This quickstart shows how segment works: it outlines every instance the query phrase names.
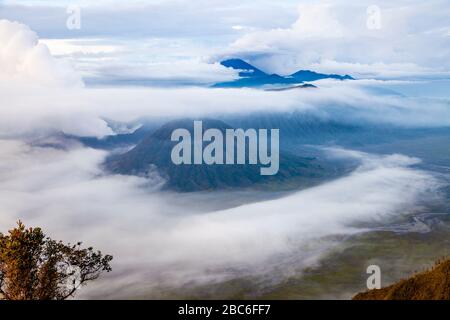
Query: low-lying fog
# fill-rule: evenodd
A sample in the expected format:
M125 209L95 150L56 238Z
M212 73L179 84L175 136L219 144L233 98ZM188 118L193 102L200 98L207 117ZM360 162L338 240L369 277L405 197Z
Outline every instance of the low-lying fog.
M159 191L162 181L157 174L147 179L129 176L105 175L100 166L108 153L74 144L62 149L38 146L28 143L38 138L47 137L61 132L77 136L102 136L115 134L105 120L137 121L141 118L197 116L258 111L290 111L311 112L323 118L350 123L394 124L405 127L433 127L450 125L449 101L444 98L411 97L386 93L391 83L370 80L346 82L320 81L318 90L274 92L247 89L231 90L200 88L168 89L90 89L82 86L82 81L66 66L55 60L27 26L1 21L0 43L12 43L3 47L0 64L0 94L2 101L0 112L0 230L4 232L13 226L18 218L30 226L40 226L53 238L71 242L81 241L114 256L112 272L81 291L78 297L119 298L142 296L152 292L153 288L179 286L189 282L207 283L247 274L266 273L286 257L292 257L292 263L301 268L313 263L330 248L329 235L346 235L361 231L361 223L384 222L396 216L413 212L421 199L436 195L439 183L434 176L413 166L421 160L400 155L378 155L335 149L326 150L330 157L350 158L360 160L360 166L348 176L276 199L270 194L247 194L249 199L261 201L227 207L236 194L221 192L179 194Z
M214 206L223 208L222 197L225 202L229 194L221 192L191 194L179 194L157 191L161 181L156 175L154 180L127 176L104 176L99 166L105 156L105 152L76 146L68 150L33 147L17 140L0 140L0 147L3 155L0 161L0 224L4 230L20 217L29 225L42 226L52 237L74 242L79 240L114 255L113 272L82 291L81 297L104 297L125 298L150 293L152 288L180 286L191 281L199 283L222 280L239 275L270 272L272 265L285 256L293 255L296 267L303 267L315 262L330 247L330 243L324 242L327 236L350 234L364 230L356 226L362 222L386 222L393 216L411 213L420 199L434 194L440 183L430 174L410 167L420 160L399 155L379 156L337 149L328 150L330 157L347 157L361 160L361 166L348 176L274 200L257 202L227 209L213 210Z

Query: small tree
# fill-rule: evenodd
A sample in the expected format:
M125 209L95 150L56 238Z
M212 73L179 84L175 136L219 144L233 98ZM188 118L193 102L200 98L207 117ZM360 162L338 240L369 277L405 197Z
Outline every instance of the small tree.
M53 240L46 236L40 228L26 228L22 222L18 221L17 227L9 231L8 235L0 234L0 299L15 300L63 300L73 296L78 288L90 281L97 279L103 271L111 271L110 263L113 257L109 255L103 256L100 251L94 251L92 247L81 249L81 242L74 245L68 244Z

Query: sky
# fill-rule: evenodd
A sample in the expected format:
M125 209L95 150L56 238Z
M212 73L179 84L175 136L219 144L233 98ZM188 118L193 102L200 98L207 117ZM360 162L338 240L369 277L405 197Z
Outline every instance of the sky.
M0 3L0 18L22 22L36 32L43 43L47 44L53 54L68 57L85 76L122 79L137 78L163 80L173 79L186 82L193 81L204 83L229 79L235 77L231 72L211 63L227 57L240 57L269 72L289 74L300 69L312 69L324 72L348 73L360 78L396 79L403 78L449 78L450 64L447 58L450 50L450 13L448 0L414 1L333 1L239 1L235 0L191 1L178 0L156 1L95 1L93 5L88 1L19 1L7 0ZM80 7L81 29L67 29L66 24L69 5Z

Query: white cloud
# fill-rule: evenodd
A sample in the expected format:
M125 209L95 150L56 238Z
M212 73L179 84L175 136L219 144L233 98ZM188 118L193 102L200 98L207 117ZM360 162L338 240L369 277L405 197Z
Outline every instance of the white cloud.
M395 3L385 0L380 0L375 4L381 9L381 29L367 29L367 7L374 4L369 0L356 3L345 0L318 4L308 1L286 1L274 3L269 1L219 1L134 1L125 3L114 1L107 1L82 7L83 25L76 33L66 29L63 23L67 17L64 4L47 3L47 5L21 5L20 1L9 3L3 7L2 16L10 19L24 21L46 38L73 39L75 34L81 39L92 38L119 43L130 52L113 52L105 46L100 54L97 49L108 44L86 44L72 55L73 61L87 68L95 68L96 62L108 67L108 58L112 66L118 66L114 58L144 67L157 61L169 64L178 60L194 61L204 56L220 57L234 55L246 58L269 72L288 74L301 69L319 67L325 70L330 61L335 62L333 69L340 73L351 73L345 68L350 66L357 76L384 78L435 76L448 76L450 47L448 37L450 16L446 0L434 0L422 2L412 0ZM65 50L76 50L66 46ZM59 45L58 51L64 50Z
M38 133L59 131L80 136L103 136L113 134L103 119L107 118L112 120L128 122L143 118L216 116L223 114L249 114L253 112L289 112L296 111L315 114L321 117L352 124L379 123L411 127L433 127L450 125L450 112L448 100L436 98L400 96L372 92L381 88L388 88L398 82L362 81L341 82L331 81L321 81L317 83L320 89L312 91L296 90L280 92L270 92L250 89L162 88L104 88L100 89L78 88L57 90L13 85L4 82L0 88L0 93L7 103L8 108L0 108L0 135L13 137L19 135L34 136ZM424 87L423 83L412 83L410 87ZM428 85L433 87L433 82ZM23 95L25 89L27 94Z
M90 38L90 39L75 39L40 39L40 43L45 44L49 49L52 55L56 56L79 55L89 55L110 54L115 53L124 49L117 46L99 43L96 42L101 42L101 39Z
M178 84L206 85L226 81L230 81L238 77L238 72L208 60L205 55L208 51L212 52L216 49L205 44L193 46L189 41L177 39L165 39L151 38L143 39L137 43L131 40L99 38L85 38L81 39L47 39L41 40L50 50L53 55L70 60L77 70L87 78L95 78L97 83L111 83L115 81L124 81L129 80L146 81L155 85L159 82L165 85Z
M123 37L136 39L153 37L166 38L204 38L211 39L215 42L223 42L225 38L231 36L235 33L231 27L235 25L245 25L257 27L281 26L285 25L284 19L292 15L291 9L298 0L287 0L276 4L268 0L260 0L257 4L252 1L230 0L217 0L213 1L201 0L196 1L176 0L153 1L155 0L129 1L110 0L104 1L76 1L82 11L82 28L75 33L65 27L65 22L67 18L66 7L74 1L61 1L42 3L17 1L6 3L2 8L2 15L5 19L18 20L29 25L43 37L60 38L69 38L74 34L86 37Z
M38 42L38 36L25 25L15 22L11 22L7 20L0 20L0 80L25 82L43 85L81 85L80 79L69 65L52 57L47 47L43 44Z
M409 126L441 126L449 124L449 109L447 100L374 95L365 91L364 82L319 82L320 90L310 91L269 92L255 90L212 90L204 88L170 89L85 89L71 85L80 83L77 74L62 61L51 56L46 46L38 42L36 34L23 24L2 20L0 24L0 36L2 43L0 50L0 69L0 92L5 102L4 107L0 109L0 135L12 137L20 135L32 136L57 131L83 136L102 136L114 134L103 119L108 118L119 121L132 121L141 117L170 116L174 117L211 115L225 113L247 113L259 111L294 111L315 112L323 116L337 118L341 121L352 122L378 122ZM130 65L102 70L110 77L140 77L148 79L176 79L188 81L208 82L218 78L232 78L236 74L218 64L207 64L200 61L188 61L175 63L170 66L166 63L156 61L145 68ZM322 6L311 11L317 15L330 9ZM332 62L324 60L321 66L336 67ZM389 65L380 64L375 67L389 69ZM59 85L58 90L53 89L52 85ZM400 69L404 68L404 64L400 64Z
M104 80L113 82L119 80L147 80L155 86L161 85L180 84L203 85L210 85L218 82L231 81L238 78L238 71L227 68L218 63L208 63L197 60L186 60L155 63L143 63L132 65L128 64L110 63L95 69L94 76L97 76Z
M448 72L450 68L447 58L450 54L448 38L442 30L448 30L450 18L449 10L442 11L441 8L449 4L439 0L419 4L409 1L403 6L385 2L377 3L381 18L381 29L367 29L367 7L370 3L349 4L342 2L331 4L311 4L299 6L299 18L288 28L277 28L248 32L232 44L226 54L234 54L246 57L259 66L264 66L272 72L288 74L297 70L314 67L322 61L335 61L335 69L341 73L350 73L345 66L368 66L369 70L359 69L357 75L384 77L391 78L397 76L403 77L427 73L431 76L436 72Z

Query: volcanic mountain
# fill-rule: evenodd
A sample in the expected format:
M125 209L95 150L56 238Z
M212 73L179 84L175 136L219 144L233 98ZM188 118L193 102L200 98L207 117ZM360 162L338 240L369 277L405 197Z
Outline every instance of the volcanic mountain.
M184 128L193 135L193 120L187 119L182 119L168 122L157 130L150 133L132 149L125 153L111 156L105 163L106 168L113 173L144 176L156 169L161 176L166 179L165 188L183 192L205 190L248 187L276 182L283 182L295 177L313 178L320 177L323 173L323 167L313 158L296 156L280 150L280 167L278 173L272 176L265 176L260 174L261 165L255 164L229 164L181 164L177 165L172 162L171 155L172 149L179 141L171 141L171 134L176 129ZM232 127L222 121L211 119L202 119L203 130L214 128L220 130L225 136L225 130Z

